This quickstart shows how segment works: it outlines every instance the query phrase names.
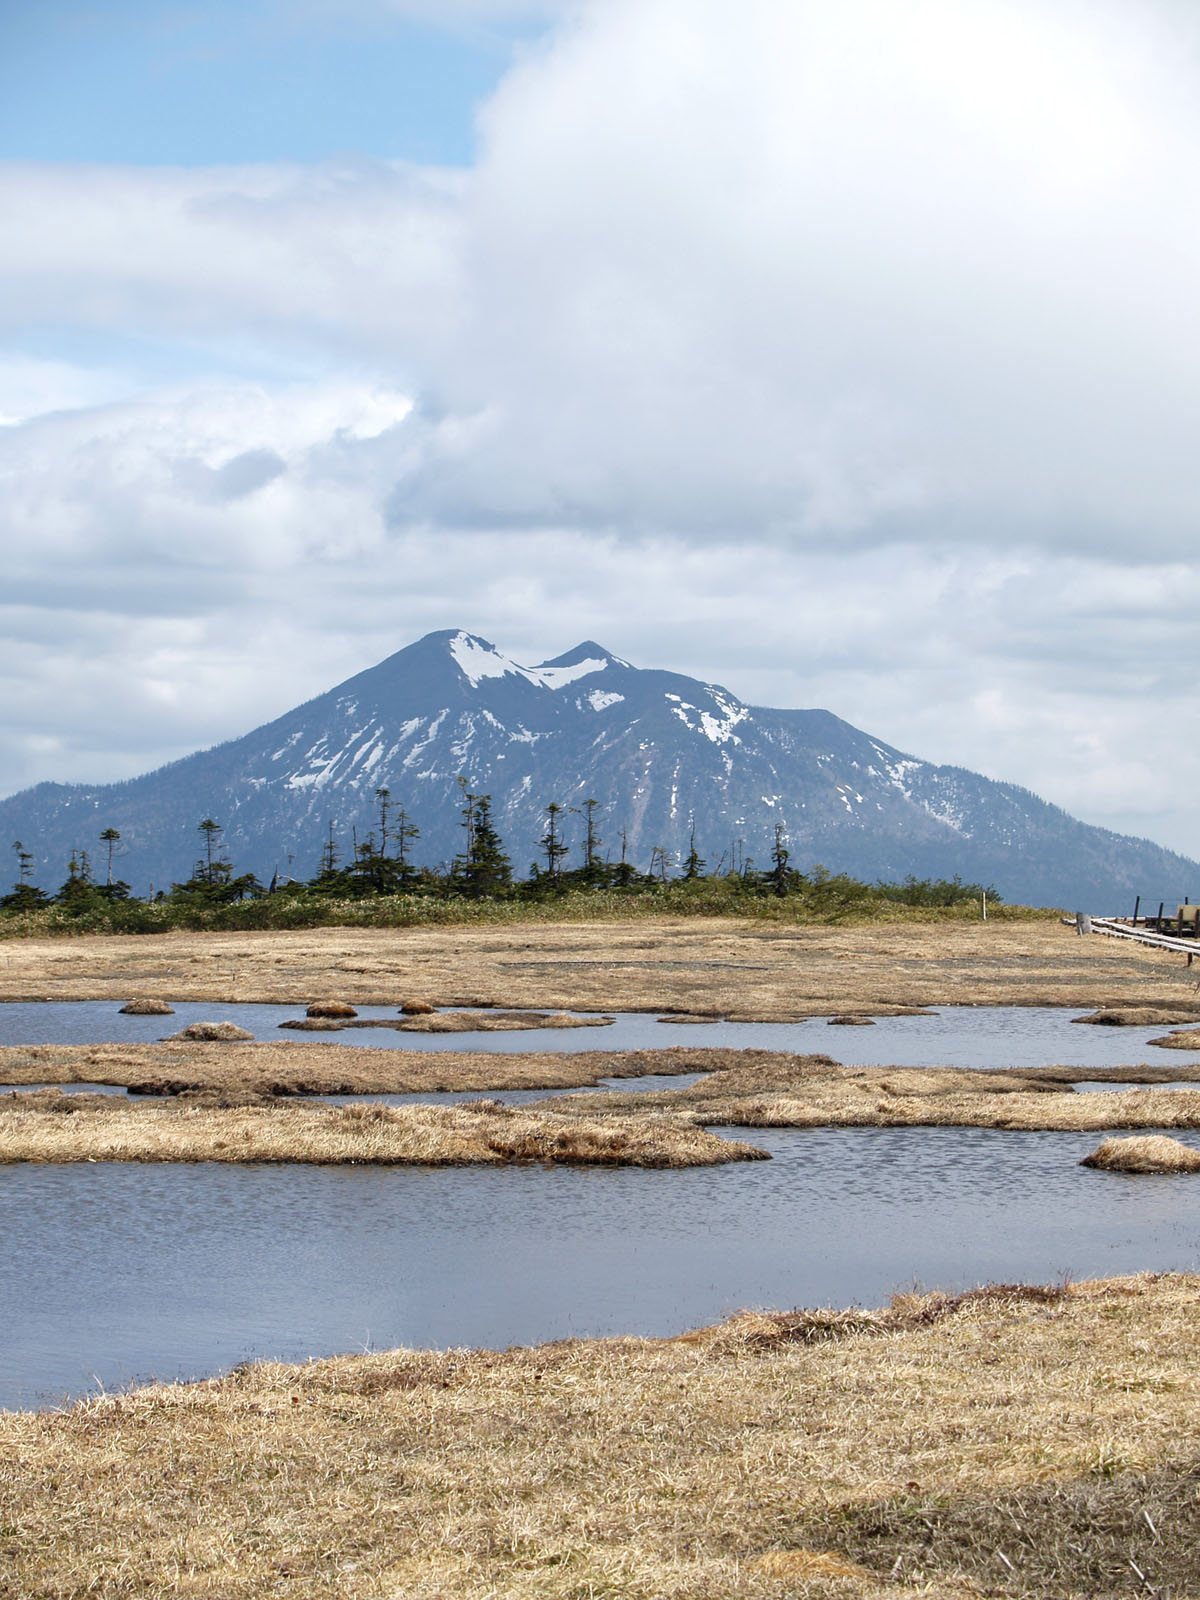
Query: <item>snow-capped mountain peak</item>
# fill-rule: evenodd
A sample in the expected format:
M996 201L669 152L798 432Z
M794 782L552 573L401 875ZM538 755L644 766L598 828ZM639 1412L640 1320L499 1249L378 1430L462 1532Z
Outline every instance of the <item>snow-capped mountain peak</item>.
M454 662L473 688L477 688L484 679L504 677L513 673L534 682L538 681L529 671L501 654L490 642L465 632L458 632L448 640L448 650Z
M210 815L225 827L225 844L239 868L268 879L278 865L309 876L332 835L344 856L382 826L381 793L421 830L414 858L432 865L453 859L461 848L461 779L492 798L496 824L520 871L537 858L548 804L562 806L570 846L579 813L593 799L602 846L644 866L652 849L683 854L694 840L713 868L768 862L780 826L796 867L823 866L869 879L954 875L996 885L1009 900L1114 909L1140 892L1145 902L1181 897L1200 868L1150 844L1087 827L1027 792L956 768L934 766L864 734L826 711L776 710L747 705L718 684L628 663L590 639L534 667L523 666L474 633L447 629L426 636L262 728L137 779L102 787L43 785L0 803L0 828L31 846L51 883L73 850L93 848L100 829L116 827L129 850L124 875L139 888L186 877L199 820Z
M472 687L477 688L485 679L517 676L538 687L557 690L614 666L629 669L629 664L591 641L586 641L563 655L533 667L526 667L505 656L486 639L464 632L458 632L448 638L448 649L452 659Z

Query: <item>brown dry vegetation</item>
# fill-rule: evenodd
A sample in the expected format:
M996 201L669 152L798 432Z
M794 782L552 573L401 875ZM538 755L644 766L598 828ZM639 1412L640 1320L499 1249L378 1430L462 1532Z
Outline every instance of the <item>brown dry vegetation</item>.
M477 1052L419 1052L364 1049L347 1045L288 1041L235 1044L195 1042L124 1045L56 1045L0 1047L0 1086L98 1081L160 1095L207 1090L236 1095L469 1092L502 1089L568 1088L595 1085L601 1078L641 1076L650 1073L685 1074L706 1070L739 1052L672 1049L650 1052L534 1052L512 1055Z
M1200 1169L1200 1152L1174 1139L1159 1135L1104 1140L1096 1150L1082 1160L1080 1164L1100 1170L1138 1174L1193 1172Z
M505 1351L396 1352L325 1360L303 1367L253 1365L216 1380L95 1399L60 1414L0 1414L0 1583L11 1596L80 1600L86 1595L371 1600L446 1597L667 1600L789 1595L881 1600L912 1592L945 1599L983 1594L1043 1600L1147 1594L1194 1597L1200 1520L1200 1371L1194 1358L1200 1279L1169 1275L1042 1289L995 1287L960 1296L902 1297L887 1312L752 1314L674 1340L610 1339Z
M1176 1049L1191 1049L1200 1050L1200 1029L1178 1029L1167 1035L1147 1041L1153 1045Z
M877 1068L840 1066L825 1055L801 1056L747 1050L723 1052L725 1064L691 1087L650 1092L625 1091L572 1095L568 1102L581 1114L606 1117L655 1113L687 1114L699 1125L756 1127L899 1126L967 1126L1014 1130L1088 1131L1115 1128L1200 1128L1200 1091L1146 1088L1075 1094L1069 1079L1091 1079L1097 1069L1033 1069L1005 1073L943 1068ZM1126 1082L1128 1069L1108 1069L1120 1073ZM1188 1069L1175 1069L1177 1079Z
M119 1005L135 995L184 1000L308 1003L316 998L396 1006L414 994L440 1005L592 1010L660 1010L761 1020L852 1013L882 1014L900 1007L958 1004L1021 1004L1111 1008L1133 1005L1181 1008L1200 1017L1200 1005L1183 955L1097 937L1081 938L1048 914L1047 920L977 923L901 922L848 928L795 926L720 918L375 930L337 928L252 934L179 932L166 935L5 940L0 955L0 999L112 999Z
M567 1111L507 1107L488 1100L453 1106L313 1106L294 1103L214 1106L184 1102L132 1103L101 1095L75 1096L53 1090L0 1098L0 1162L28 1161L51 1162L94 1161L450 1165L534 1161L575 1164L692 1168L766 1156L746 1143L722 1139L681 1120L659 1115L598 1121Z
M678 1047L652 1051L504 1054L379 1052L339 1046L242 1042L233 1046L203 1042L188 1044L8 1047L0 1050L0 1085L10 1088L48 1083L109 1083L154 1096L206 1095L212 1104L316 1094L478 1092L506 1089L587 1089L603 1078L705 1074L692 1088L654 1091L608 1091L571 1097L572 1114L607 1117L666 1115L695 1125L790 1126L889 1126L954 1125L1022 1129L1101 1130L1108 1128L1200 1127L1200 1091L1158 1089L1154 1086L1190 1080L1194 1072L1187 1067L1041 1068L989 1073L947 1068L842 1067L828 1055ZM1141 1089L1075 1095L1071 1083L1084 1080L1144 1083ZM546 1101L542 1109L567 1110L559 1101Z
M285 1021L279 1024L281 1028L300 1031L342 1031L348 1029L388 1029L411 1033L446 1034L476 1032L549 1031L611 1025L613 1018L601 1016L577 1016L562 1012L514 1011L446 1011L438 1013L401 1014L394 1018L342 1020L324 1010L316 1014L310 1005L306 1019Z
M1087 1024L1112 1027L1137 1027L1173 1025L1179 1023L1191 1023L1195 1018L1196 1012L1193 1004L1165 1007L1135 1006L1105 1009L1072 1019L1077 1024Z

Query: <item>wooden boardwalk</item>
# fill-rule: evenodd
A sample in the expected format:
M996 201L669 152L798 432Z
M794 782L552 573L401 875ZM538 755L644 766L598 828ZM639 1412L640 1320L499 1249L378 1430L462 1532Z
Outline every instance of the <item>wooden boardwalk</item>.
M1086 926L1080 931L1089 931L1111 937L1130 939L1151 946L1180 952L1188 955L1188 965L1192 964L1193 956L1200 951L1200 944L1196 937L1181 937L1166 935L1144 927L1136 927L1121 919L1092 917L1085 919Z

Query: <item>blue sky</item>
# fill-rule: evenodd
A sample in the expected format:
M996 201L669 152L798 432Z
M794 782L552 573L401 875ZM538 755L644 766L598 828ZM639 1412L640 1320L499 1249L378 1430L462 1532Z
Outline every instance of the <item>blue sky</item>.
M1194 456L1200 429L1200 21L1171 0L515 0L0 1L0 547L0 794L43 780L114 780L250 729L436 628L463 627L532 662L591 637L630 660L724 683L751 704L825 707L903 750L1023 784L1078 816L1198 855L1193 798L1200 784L1189 662L1200 658L1200 492Z
M243 162L312 161L349 154L466 166L475 152L474 112L506 72L513 50L537 34L529 21L443 28L424 22L353 9L288 12L251 0L211 0L205 4L136 0L98 5L72 0L7 0L0 12L0 160L200 165Z

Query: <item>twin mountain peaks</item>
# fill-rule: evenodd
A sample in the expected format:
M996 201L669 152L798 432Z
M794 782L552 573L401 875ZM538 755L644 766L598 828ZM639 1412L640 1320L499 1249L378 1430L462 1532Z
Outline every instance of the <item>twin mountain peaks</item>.
M49 886L61 880L72 848L94 850L101 829L119 828L125 852L120 871L138 893L185 878L198 851L196 824L209 815L225 827L225 846L240 873L314 875L331 823L345 853L377 823L376 789L385 787L421 831L412 859L432 865L449 861L461 850L459 775L472 791L491 794L495 821L519 873L536 858L549 802L572 808L595 798L604 854L647 865L653 848L686 854L691 829L711 869L747 857L766 867L777 822L784 825L793 865L803 870L817 863L867 880L954 876L995 885L1009 902L1111 911L1132 909L1132 899L1176 901L1200 883L1200 866L1151 843L1083 824L1024 789L911 757L822 710L776 710L746 705L724 688L673 673L638 668L590 640L541 666L522 667L473 634L449 629L426 636L344 683L244 736L132 780L101 786L43 784L0 802L0 838L23 840Z

